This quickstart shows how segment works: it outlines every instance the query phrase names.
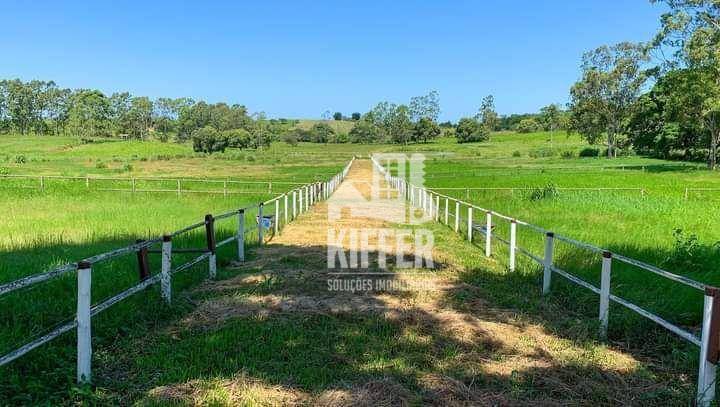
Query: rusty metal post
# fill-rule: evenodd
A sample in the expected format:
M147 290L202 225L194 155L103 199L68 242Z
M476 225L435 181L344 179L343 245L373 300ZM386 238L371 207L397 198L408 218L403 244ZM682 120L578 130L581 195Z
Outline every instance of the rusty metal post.
M213 280L216 276L217 270L216 245L214 223L214 217L210 214L206 214L205 219L206 233L207 249L210 254L208 260L209 258L209 278Z
M142 281L146 279L150 276L148 257L148 251L147 246L143 248L138 250L137 253L138 268L139 274L139 280ZM145 241L141 239L137 239L135 243L141 243Z

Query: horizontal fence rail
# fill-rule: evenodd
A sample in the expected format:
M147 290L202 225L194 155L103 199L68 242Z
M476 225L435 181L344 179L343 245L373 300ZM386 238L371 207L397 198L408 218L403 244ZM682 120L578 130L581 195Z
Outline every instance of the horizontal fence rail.
M471 243L475 234L485 238L485 255L489 257L492 253L492 241L497 240L509 247L509 270L514 271L516 262L516 252L525 255L543 268L542 294L548 294L551 288L552 274L556 274L599 295L600 299L599 313L600 337L606 337L609 317L609 302L614 302L652 321L690 343L700 347L699 375L696 401L699 406L710 406L715 398L715 388L716 368L720 354L720 293L717 288L670 272L644 262L583 242L557 234L549 230L485 208L439 193L434 190L415 185L402 178L393 175L372 155L373 165L385 178L389 185L398 192L399 196L431 218L453 228L456 232L460 232L462 225L467 225L467 238ZM700 337L627 300L610 293L611 274L613 260L628 264L696 290L704 294L703 319ZM601 286L597 287L555 265L553 261L555 241L561 241L575 247L602 254ZM544 236L544 254L537 255L517 244L517 226L523 227ZM509 238L503 238L493 231L495 218L509 223ZM449 207L454 207L454 212L450 214Z
M16 188L32 189L44 191L50 187L49 181L53 180L60 181L70 181L82 183L86 189L91 190L110 192L155 193L174 193L178 195L195 193L210 194L221 194L225 196L241 194L273 194L273 186L295 186L304 185L303 183L286 181L246 181L226 179L226 180L195 178L134 177L71 176L46 175L1 174L0 179L8 181L14 179L34 181L32 185L26 185L16 186ZM189 189L188 185L198 184L210 187L215 185L216 189ZM118 187L108 187L108 183L113 185ZM239 189L243 186L247 186L247 189Z
M63 334L77 328L77 381L82 384L91 380L92 339L90 326L92 317L106 310L115 304L155 284L160 282L161 295L165 302L170 303L172 295L172 276L208 260L208 278L215 279L217 270L217 248L237 242L237 260L241 262L245 260L246 235L255 231L246 228L246 212L257 209L257 245L263 245L265 233L279 233L282 228L317 203L329 198L346 177L355 157L339 173L327 180L302 185L259 204L241 208L218 215L206 215L204 220L154 239L138 241L128 246L92 256L77 262L59 266L48 271L32 275L0 285L0 296L39 284L73 272L77 274L77 311L75 318L59 325L31 341L0 357L0 366L6 365ZM125 255L137 253L141 282L96 304L91 304L92 266ZM173 248L173 238L198 229L204 229L206 246L201 248ZM215 238L215 222L227 219L237 219L236 233L218 242ZM172 268L172 253L199 253L196 258ZM161 271L151 276L147 256L151 253L161 254ZM269 207L273 207L270 212L263 212Z

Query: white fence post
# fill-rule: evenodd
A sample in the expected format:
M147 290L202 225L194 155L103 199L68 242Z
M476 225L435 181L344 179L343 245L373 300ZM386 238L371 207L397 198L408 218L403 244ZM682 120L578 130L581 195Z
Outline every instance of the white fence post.
M263 224L262 226L263 220L263 203L259 203L258 206L258 216L257 220L258 228L258 245L262 247L263 241Z
M454 229L457 234L459 232L460 216L460 205L459 201L456 201L455 204L455 222Z
M444 221L445 225L448 225L449 217L449 201L447 197L445 199L445 206Z
M297 200L297 192L298 191L294 190L292 192L292 218L294 221L297 215L297 210L296 206Z
M77 298L77 383L89 383L91 379L91 360L92 354L91 331L91 263L83 261L78 263L77 276L77 288L78 286Z
M554 232L547 232L546 234L544 256L544 266L543 283L542 294L548 294L550 291L552 272L553 259L554 247Z
M612 260L612 253L608 251L604 251L602 255L601 287L600 290L599 313L600 329L600 337L604 339L607 337L607 333L609 313L609 302Z
M468 209L468 225L467 223L468 229L468 241L472 243L473 234L473 230L472 215L473 214L472 210L473 208L469 206Z
M279 204L279 199L275 199L275 210L274 233L277 235L279 231L280 215L279 210L280 202Z
M237 241L237 251L238 261L244 262L245 258L244 251L244 235L245 221L244 217L245 213L244 209L240 209L238 212L238 218Z
M172 239L170 235L164 235L163 238L161 260L161 295L166 303L170 304L172 295L171 292L172 288L171 279L172 255Z
M288 223L288 196L286 192L284 195L284 224L287 225Z
M439 195L436 195L435 198L435 221L438 222L440 217L440 203L439 199L440 199Z
M717 336L719 332L713 332L713 314L719 311L714 309L715 303L715 297L719 294L717 288L712 287L708 287L705 291L702 329L701 334L701 342L699 366L697 395L696 402L698 407L711 406L715 398L716 376L716 364L710 360L717 358L717 349L711 349L710 346L717 346L716 337L714 341L712 336Z
M309 210L309 203L310 195L309 188L307 185L305 188L305 211Z
M510 271L515 271L516 267L516 258L517 236L517 223L515 219L512 219L510 225L510 234L509 257L509 267Z
M298 202L298 214L301 214L303 211L303 196L304 192L302 186L299 190L298 197L299 195Z
M492 212L487 210L486 215L486 223L485 246L485 253L486 257L490 257L492 249Z

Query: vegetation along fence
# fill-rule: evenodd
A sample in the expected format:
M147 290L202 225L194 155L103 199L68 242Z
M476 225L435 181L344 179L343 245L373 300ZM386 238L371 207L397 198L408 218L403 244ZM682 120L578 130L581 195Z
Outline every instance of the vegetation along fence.
M533 191L543 187L444 187L442 188L431 188L435 191L465 191L466 199L469 199L470 192L475 191L484 191L509 192L514 195L516 191L522 192ZM559 191L578 192L633 192L638 193L642 196L645 196L646 192L645 188L623 187L556 187L555 189Z
M18 180L26 180L27 182L19 184L7 183L8 186L13 187L32 189L43 191L62 182L65 186L70 183L81 184L88 190L140 193L174 193L178 195L190 193L219 194L226 196L234 194L244 194L273 193L273 186L285 187L302 185L304 183L280 181L255 181L219 180L188 178L134 177L129 178L113 177L71 176L45 175L7 175L0 175L0 179L7 181Z
M255 214L257 221L257 243L262 246L265 232L279 233L280 229L316 203L329 197L345 177L353 161L351 160L341 172L326 181L306 184L261 203L218 215L206 215L204 220L163 236L137 242L128 246L92 256L75 263L66 264L45 272L32 275L0 285L0 296L39 284L72 272L77 273L77 310L75 318L58 326L29 342L0 357L0 366L8 364L44 344L73 329L77 329L77 380L81 383L90 381L92 348L91 319L120 301L159 282L162 297L167 303L171 302L172 276L207 260L209 279L215 279L217 270L216 249L236 241L237 247L237 259L244 262L245 254L246 236L252 231L246 227L246 216ZM140 283L96 304L91 304L92 266L122 256L133 254L137 256ZM173 238L204 227L206 246L199 248L173 248ZM215 241L215 223L227 219L237 219L237 228L235 234L221 241ZM197 257L181 265L172 268L173 253L199 253ZM161 254L161 271L152 276L148 266L149 253ZM267 207L271 208L270 215L266 211Z
M458 233L461 229L461 224L467 224L467 237L472 243L474 232L484 237L485 255L491 256L493 239L500 241L509 247L509 270L515 271L517 251L525 255L543 268L542 294L546 294L550 292L552 272L599 295L599 309L600 335L604 338L607 333L610 300L617 303L654 322L700 348L699 372L697 390L697 405L708 406L712 404L715 397L716 368L720 354L720 293L719 289L667 271L646 263L595 246L553 233L553 232L517 219L412 184L401 178L394 176L380 164L376 158L372 157L375 168L383 175L391 187L399 192L401 197L433 219L451 227ZM704 294L702 326L699 337L692 333L610 292L611 273L613 261L625 263L697 290ZM555 241L561 241L577 248L602 254L600 287L595 286L576 276L556 266L553 262ZM544 235L544 253L539 256L517 244L518 225L531 231ZM492 230L494 219L509 223L509 237L505 239ZM484 215L484 223L475 223L473 219L474 214ZM454 205L454 212L449 211L450 205ZM464 218L462 212L467 214Z

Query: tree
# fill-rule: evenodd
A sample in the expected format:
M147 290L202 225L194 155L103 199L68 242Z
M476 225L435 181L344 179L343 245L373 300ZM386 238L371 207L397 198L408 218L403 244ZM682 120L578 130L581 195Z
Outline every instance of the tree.
M326 123L319 122L314 124L310 131L310 141L317 143L327 143L331 140L335 133L332 127L331 127Z
M539 124L536 120L532 118L527 118L529 119L525 119L521 120L517 127L517 131L520 133L530 133L538 130L539 126Z
M591 144L596 143L603 134L607 135L608 157L616 156L615 145L617 136L623 131L623 122L630 116L630 108L638 98L643 85L648 76L641 66L648 59L643 45L624 42L610 47L602 46L583 55L582 70L582 78L572 86L570 109L572 113L572 126Z
M111 109L109 99L99 91L95 90L79 90L74 93L72 97L71 107L69 111L68 127L72 133L82 137L107 136L111 134L112 124L110 118Z
M414 126L414 141L418 141L427 142L428 140L432 140L438 137L441 133L440 127L434 121L426 117L422 117Z
M476 121L479 121L489 131L496 131L499 126L499 119L498 115L495 110L494 101L494 97L491 95L487 95L489 96L484 97L481 103L481 106L476 117Z
M426 95L414 97L410 98L409 109L410 119L415 123L419 122L420 119L425 118L429 119L434 122L438 119L440 113L439 100L439 93L433 90Z
M69 113L71 106L72 91L69 89L64 89L54 88L49 90L48 96L47 113L48 119L53 123L55 135L58 135L65 132L65 128L69 118Z
M359 121L361 118L361 114L358 112L353 112L351 116L351 120L355 121Z
M676 64L684 65L692 69L703 72L708 78L705 85L709 94L697 112L704 118L703 124L709 133L709 144L708 165L710 169L715 169L717 164L718 143L720 145L720 8L716 0L650 0L654 2L664 2L671 10L661 17L661 28L653 43L655 47L668 46L673 50Z
M192 135L193 149L196 152L203 152L207 153L220 152L224 152L228 145L227 139L216 129L211 126L207 126L195 130Z
M477 142L485 141L489 139L489 130L475 119L471 118L461 118L459 121L455 132L458 143Z
M128 117L128 132L130 136L143 140L147 138L150 129L152 125L152 119L153 105L149 98L145 97L133 97L130 102L130 108L127 113Z
M349 138L350 142L354 143L369 144L378 142L382 140L381 131L375 124L367 120L359 120L349 132Z
M406 144L412 140L413 132L413 126L409 114L409 110L407 106L403 105L399 105L391 113L386 130L392 142L402 144Z
M343 116L341 112L336 112L333 114L333 118L335 121L339 121L343 120Z
M228 147L243 149L252 148L255 144L253 136L245 129L233 129L229 130L221 131L221 135L225 138Z

